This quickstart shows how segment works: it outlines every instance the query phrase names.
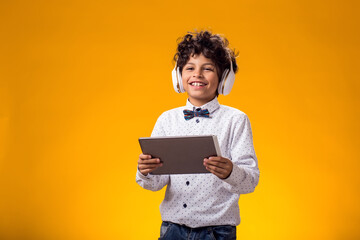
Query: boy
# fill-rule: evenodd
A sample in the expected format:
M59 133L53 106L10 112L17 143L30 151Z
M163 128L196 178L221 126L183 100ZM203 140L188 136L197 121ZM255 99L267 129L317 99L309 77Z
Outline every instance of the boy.
M249 120L244 113L236 109L219 104L217 98L218 94L227 94L232 86L232 79L227 76L236 73L237 67L234 52L228 48L228 41L220 36L206 31L186 34L179 44L174 58L178 72L173 78L179 77L181 82L174 83L174 87L177 92L186 91L188 96L186 106L173 109L165 112L158 118L151 136L216 135L221 149L222 157L212 157L204 159L203 163L210 174L155 175L150 173L161 166L160 159L153 158L149 155L140 154L136 179L137 183L144 188L154 191L160 190L167 185L165 197L160 206L160 210L163 222L161 228L160 239L236 239L236 227L240 222L238 201L241 194L253 192L259 180L259 172L252 140L252 134Z

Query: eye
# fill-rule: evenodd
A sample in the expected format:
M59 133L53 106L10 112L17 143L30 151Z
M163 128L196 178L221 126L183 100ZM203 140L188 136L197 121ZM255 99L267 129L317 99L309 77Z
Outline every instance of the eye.
M207 67L203 70L210 71L214 71L214 69L210 67Z
M193 70L195 68L191 67L185 67L185 70Z

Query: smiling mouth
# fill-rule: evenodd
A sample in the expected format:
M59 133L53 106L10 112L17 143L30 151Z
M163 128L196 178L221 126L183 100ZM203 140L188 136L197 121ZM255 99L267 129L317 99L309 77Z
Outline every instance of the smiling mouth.
M206 84L205 83L197 82L193 82L189 84L192 86L205 86Z

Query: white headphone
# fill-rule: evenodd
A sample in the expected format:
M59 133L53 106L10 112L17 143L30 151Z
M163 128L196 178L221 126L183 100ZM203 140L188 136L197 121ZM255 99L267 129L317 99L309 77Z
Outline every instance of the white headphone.
M225 95L229 94L233 86L235 79L235 74L233 70L233 69L232 59L230 62L230 69L225 69L222 75L222 77L219 83L218 88L218 93L221 94ZM172 72L172 77L174 90L178 93L182 93L186 91L184 89L183 87L181 74L179 68L176 64Z

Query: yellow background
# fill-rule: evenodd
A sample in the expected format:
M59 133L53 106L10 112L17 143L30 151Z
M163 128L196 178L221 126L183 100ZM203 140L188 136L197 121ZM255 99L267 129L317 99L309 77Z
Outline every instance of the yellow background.
M137 138L149 136L158 116L164 111L185 104L186 95L173 92L171 81L172 58L175 51L177 38L194 29L208 29L225 35L235 49L239 51L237 79L231 95L218 97L221 104L233 106L247 113L251 121L255 146L261 173L260 182L254 193L241 196L240 203L242 221L237 230L240 239L360 239L359 142L359 88L359 1L326 0L230 1L79 1L12 1L2 0L0 7L0 239L73 240L154 239L158 237L161 221L158 207L163 198L164 191L152 192L144 190L134 182L139 150Z

